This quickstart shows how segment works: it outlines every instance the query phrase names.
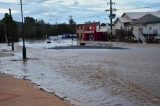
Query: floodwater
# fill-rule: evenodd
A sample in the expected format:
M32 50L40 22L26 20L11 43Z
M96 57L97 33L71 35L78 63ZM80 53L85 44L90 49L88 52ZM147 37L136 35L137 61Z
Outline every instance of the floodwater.
M22 56L20 47L16 47L17 51L13 52L14 56L0 58L0 73L14 74L16 77L29 79L39 87L44 89L49 92L54 93L59 96L66 100L70 100L74 104L80 106L160 106L160 50L159 45L158 47L147 48L142 48L132 47L128 49L117 50L115 49L77 49L71 50L73 49L52 50L40 48L27 48L27 56L29 60L25 62L21 61Z

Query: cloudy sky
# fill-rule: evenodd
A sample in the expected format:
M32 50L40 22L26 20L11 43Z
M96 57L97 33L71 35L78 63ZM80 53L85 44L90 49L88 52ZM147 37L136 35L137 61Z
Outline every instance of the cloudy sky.
M83 23L87 21L92 21L109 22L108 17L108 13L103 10L105 10L109 8L109 5L107 5L107 2L109 2L109 0L23 0L23 3L24 17L29 16L33 17L39 20L42 19L46 22L49 23L53 24L57 22L57 23L61 23L65 22L68 23L68 20L71 15L77 23ZM113 0L115 3L116 4L112 6L117 9L119 9L115 12L117 16L121 16L123 12L148 11L156 11L160 10L160 0ZM8 8L11 8L12 10L12 15L14 19L15 20L20 21L21 17L20 16L20 9L19 0L0 0L0 18L1 20L4 16L4 13L8 12ZM147 8L142 8L142 7L146 7Z

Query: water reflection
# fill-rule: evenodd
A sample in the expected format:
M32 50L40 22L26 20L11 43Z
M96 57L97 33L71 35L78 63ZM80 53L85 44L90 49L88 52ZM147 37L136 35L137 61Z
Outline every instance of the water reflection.
M28 70L27 67L28 60L24 61L22 61L22 71L25 73L27 73Z

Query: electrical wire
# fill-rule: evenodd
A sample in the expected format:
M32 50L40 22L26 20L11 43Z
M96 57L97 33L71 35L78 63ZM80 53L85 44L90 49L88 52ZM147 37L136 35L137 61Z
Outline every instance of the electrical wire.
M151 8L155 7L160 6L160 4L158 4L151 6L139 7L138 7L127 9L115 9L118 10L129 10L142 9L147 8Z

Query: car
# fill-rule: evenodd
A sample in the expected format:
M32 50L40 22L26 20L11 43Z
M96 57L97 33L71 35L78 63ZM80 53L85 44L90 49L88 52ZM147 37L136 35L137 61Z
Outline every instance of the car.
M50 39L49 41L48 39L47 44L51 43Z

